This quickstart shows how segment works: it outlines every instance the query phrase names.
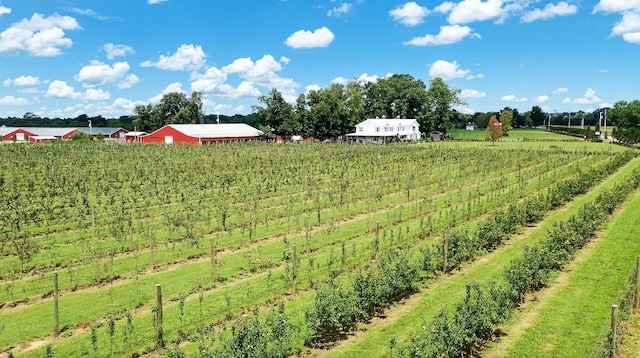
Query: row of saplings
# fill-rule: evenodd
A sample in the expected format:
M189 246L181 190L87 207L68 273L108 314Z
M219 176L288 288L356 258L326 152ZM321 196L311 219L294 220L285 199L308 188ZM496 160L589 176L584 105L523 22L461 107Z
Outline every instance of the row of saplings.
M538 222L547 211L568 202L575 196L587 192L589 188L630 160L631 156L627 154L613 157L600 167L565 180L529 201L514 204L479 222L475 230L461 229L448 233L443 241L413 254L409 248L394 251L339 280L334 272L328 281L317 290L314 306L305 313L304 320L287 315L282 304L265 314L254 313L228 325L221 331L216 333L213 327L203 328L197 333L200 356L207 357L286 357L299 353L303 346L321 347L334 341L361 322L366 322L403 297L417 291L418 284L442 272L454 269L462 263L497 247L521 226ZM593 202L582 207L579 213L565 222L555 225L544 242L525 251L524 256L513 261L504 272L505 284L491 283L486 289L474 282L468 283L464 300L457 304L451 316L445 306L423 331L414 333L401 345L393 336L388 345L398 356L414 357L458 357L467 356L480 349L494 336L498 325L507 319L509 311L520 303L525 293L542 288L553 272L559 270L592 235L602 222L602 217L611 213L617 204L640 183L640 173L634 173L631 180L602 194ZM174 347L166 348L169 357L183 357L184 351Z

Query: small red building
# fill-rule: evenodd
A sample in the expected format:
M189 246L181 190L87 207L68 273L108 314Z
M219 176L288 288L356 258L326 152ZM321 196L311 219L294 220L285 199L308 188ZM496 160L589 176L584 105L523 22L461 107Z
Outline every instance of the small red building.
M213 142L230 141L239 141L258 140L263 133L259 130L243 123L225 123L223 124L175 124L167 125L145 136L140 137L143 143L183 144L205 144Z
M39 143L52 142L57 140L57 138L53 136L30 136L29 138L29 142L32 143Z
M33 133L38 136L50 136L55 137L58 139L69 140L76 132L80 132L80 130L76 128L60 127L25 127L28 131Z

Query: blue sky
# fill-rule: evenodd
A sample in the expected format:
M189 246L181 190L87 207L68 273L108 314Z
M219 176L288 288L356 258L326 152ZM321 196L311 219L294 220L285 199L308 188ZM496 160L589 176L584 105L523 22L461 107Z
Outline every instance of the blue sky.
M533 0L483 0L402 2L365 0L91 0L0 0L0 116L22 116L27 112L50 117L73 117L82 114L116 117L131 114L136 104L156 103L166 92L203 92L205 114L249 114L258 97L277 87L292 103L300 93L353 80L376 81L390 74L407 73L427 83L435 76L443 78L450 87L459 89L468 105L457 109L466 113L496 111L508 106L524 112L536 104L549 112L591 110L640 97L640 0L575 0L555 1Z

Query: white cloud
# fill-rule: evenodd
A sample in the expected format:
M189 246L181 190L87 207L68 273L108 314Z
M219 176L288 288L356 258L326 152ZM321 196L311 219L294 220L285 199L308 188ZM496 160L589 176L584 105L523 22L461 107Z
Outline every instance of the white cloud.
M622 20L620 21L613 27L611 35L614 36L622 36L625 41L631 43L640 43L640 8L637 12L627 12L623 13Z
M193 91L204 92L204 93L213 92L219 86L225 83L227 79L227 74L214 67L210 67L203 75L196 75L193 79L195 80L191 83L191 87Z
M229 74L237 74L242 78L259 86L270 88L277 88L281 90L300 87L292 79L282 78L275 73L282 70L282 64L290 62L286 57L284 61L276 61L274 57L270 55L265 55L254 63L250 58L243 58L237 59L230 65L222 67L222 72Z
M7 96L0 98L0 105L7 106L20 106L29 104L29 100L25 98L21 98L12 96Z
M101 89L96 89L90 88L85 92L76 92L74 88L68 85L65 81L56 80L51 82L47 91L44 97L62 99L101 100L105 100L110 98L110 93L106 92Z
M540 95L542 96L539 96L534 99L533 98L533 102L543 104L541 103L545 103L549 100L549 96L545 95Z
M448 17L448 22L451 24L462 24L493 19L499 22L503 20L506 15L506 10L503 8L504 0L489 0L484 2L480 0L464 0L452 6L448 5L451 11Z
M573 102L579 104L597 104L602 102L600 98L597 97L595 90L588 88L582 98L575 99Z
M40 80L38 77L28 76L21 76L14 79L7 79L3 82L4 86L14 86L31 87L36 86L40 84Z
M634 10L640 10L640 0L600 0L598 4L594 8L593 13L601 12L612 13L619 13Z
M130 67L127 62L116 62L113 66L94 60L91 64L83 67L75 77L77 81L81 82L84 87L94 87L103 85L109 83L118 83L118 88L128 88L140 81L139 78L133 74L128 74Z
M337 77L332 80L332 84L348 85L348 80L343 77Z
M377 75L370 75L367 73L363 73L358 77L357 81L361 83L377 83L378 79L379 81L379 76Z
M179 71L191 71L201 69L205 64L205 60L206 56L201 46L189 45L183 44L177 49L176 53L169 55L161 55L159 60L154 62L149 60L139 64L143 67L156 67L164 70Z
M578 7L575 5L571 5L565 2L560 2L557 4L548 4L542 9L536 9L526 13L521 17L521 22L529 23L538 20L546 20L558 16L564 16L576 14L578 11Z
M436 35L428 34L422 37L416 37L404 43L406 45L420 46L437 45L444 45L453 44L461 41L466 37L471 36L477 38L481 38L479 34L473 33L471 28L467 26L453 25L451 26L447 25L440 27L440 33Z
M4 14L10 14L12 10L10 10L12 9L1 5L0 6L0 16L2 16Z
M482 98L486 97L486 93L477 90L469 89L463 89L462 91L461 89L460 97L463 98Z
M408 2L402 6L389 11L389 15L393 17L394 20L408 26L415 26L419 24L423 23L425 17L429 14L429 10L425 7L420 6L415 2Z
M148 3L151 4L157 4L168 1L169 0L148 0Z
M434 77L439 77L444 80L448 80L456 78L461 78L465 77L469 75L471 71L467 70L460 69L456 61L449 62L442 60L438 60L432 64L429 71L429 75L433 78Z
M569 92L569 89L565 87L561 87L552 92L555 94L558 93L565 93Z
M327 16L332 17L332 16L336 17L340 17L342 15L346 14L352 9L353 5L349 3L343 3L342 5L333 8L328 11Z
M323 88L316 84L314 84L306 86L305 90L305 94L307 94L311 92L312 91L319 91Z
M323 27L312 32L310 31L301 30L296 32L287 38L285 42L288 46L297 49L303 48L307 48L328 47L331 42L335 39L335 36L327 27Z
M107 53L107 59L111 60L117 57L123 57L135 53L132 47L126 45L120 44L107 43L103 46L103 50Z
M174 93L185 93L187 92L182 89L182 84L178 82L174 82L174 83L169 84L162 92L155 96L149 99L149 102L156 104L160 102L165 94Z
M62 53L60 48L64 47L69 48L73 43L71 39L65 37L65 30L76 30L81 28L74 18L67 16L55 15L48 17L36 13L29 19L24 19L5 30L0 35L0 53L6 53L10 54L23 52L27 52L34 56L56 56Z
M509 95L504 96L500 99L503 101L512 102L527 102L528 100L529 99L525 97L517 98L515 95L511 94Z

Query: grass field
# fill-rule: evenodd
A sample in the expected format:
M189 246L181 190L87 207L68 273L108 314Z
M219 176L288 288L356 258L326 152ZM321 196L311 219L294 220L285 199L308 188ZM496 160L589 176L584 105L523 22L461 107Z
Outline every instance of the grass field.
M350 274L394 252L402 251L413 257L442 243L442 233L454 228L473 227L510 204L530 201L566 180L600 168L626 149L602 143L567 142L547 132L514 130L511 139L538 137L538 141L465 142L378 146L331 144L275 145L255 143L195 147L127 146L103 143L56 143L45 146L0 146L0 192L3 229L0 238L0 353L27 357L92 355L96 356L153 355L156 343L155 284L162 284L166 355L178 348L195 357L220 348L219 331L256 309L264 313L281 301L295 321L303 324L305 315L314 305L315 296L331 276L348 283ZM526 245L544 239L547 227L571 214L587 200L624 179L637 164L636 159L588 192L548 215L536 227L524 228L494 252L477 252L476 261L463 264L460 270L422 282L420 293L410 295L348 336L322 349L296 346L312 356L387 356L390 336L402 342L444 303L455 304L470 279L482 282L499 279L502 267ZM60 337L53 339L53 273L58 274ZM629 254L612 251L610 260ZM616 229L617 216L609 224L607 231Z

